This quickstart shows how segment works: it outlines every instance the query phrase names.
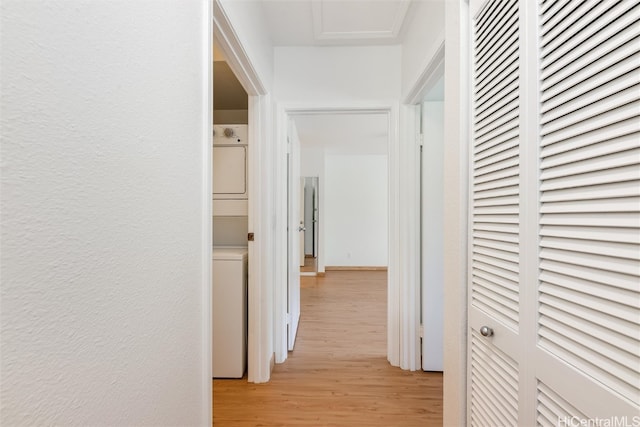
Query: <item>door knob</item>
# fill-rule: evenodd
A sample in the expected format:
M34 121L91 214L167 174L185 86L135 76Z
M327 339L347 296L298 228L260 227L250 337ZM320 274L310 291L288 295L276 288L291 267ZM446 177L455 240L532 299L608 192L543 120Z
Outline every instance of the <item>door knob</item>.
M489 337L493 335L493 329L487 326L482 326L480 329L480 333L482 336Z

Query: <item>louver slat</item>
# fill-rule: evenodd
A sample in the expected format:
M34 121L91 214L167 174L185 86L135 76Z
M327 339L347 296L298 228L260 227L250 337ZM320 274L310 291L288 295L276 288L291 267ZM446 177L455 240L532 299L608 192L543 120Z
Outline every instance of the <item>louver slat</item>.
M516 362L497 348L488 343L478 334L474 330L471 337L471 405L470 405L472 425L483 426L492 425L516 426L518 419L518 370Z
M574 422L578 422L582 420L586 420L589 418L577 409L549 387L538 380L537 395L537 422L539 426L546 427L556 427L559 425L570 425Z
M471 304L500 321L513 330L518 330L519 314L519 245L518 241L519 225L519 114L519 30L518 19L519 9L517 0L489 2L475 21L473 116L473 195L472 218L473 226L472 257ZM488 413L476 416L494 419Z
M626 1L606 2L572 2L571 9L559 9L555 4L542 7L542 68L540 188L540 269L538 335L540 347L592 378L619 396L636 405L640 400L640 184L640 52L639 34L640 4ZM563 417L584 416L545 385L538 383L538 423L547 426Z
M488 0L473 20L472 144L470 149L471 165L470 239L471 261L469 301L471 311L489 317L495 326L510 332L519 330L520 314L520 145L520 0ZM471 426L516 426L520 417L518 402L520 397L518 363L505 350L479 335L474 325L469 336L469 375L468 388L470 395L468 419Z
M564 61L568 63L592 51L594 47L615 36L621 29L633 24L638 20L636 13L639 6L637 2L625 0L618 0L617 2L601 1L599 7L593 8L587 19L583 19L578 22L574 21L568 26L566 21L559 25L563 31L561 37L557 37L552 40L547 34L543 35L543 46L542 55L545 60L545 67L557 61ZM547 73L553 73L554 68L543 70L542 78L547 79ZM633 13L628 14L629 10Z

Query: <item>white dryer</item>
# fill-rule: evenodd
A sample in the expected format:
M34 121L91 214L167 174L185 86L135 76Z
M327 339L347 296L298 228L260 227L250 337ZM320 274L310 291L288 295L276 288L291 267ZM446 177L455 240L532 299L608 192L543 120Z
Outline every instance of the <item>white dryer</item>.
M248 125L213 125L214 129L212 153L213 171L212 177L213 201L213 211L215 216L246 216L248 211Z
M214 378L242 378L246 369L247 355L247 265L248 249L244 248L214 247L212 263L212 302L213 314L212 318L213 344L212 349Z

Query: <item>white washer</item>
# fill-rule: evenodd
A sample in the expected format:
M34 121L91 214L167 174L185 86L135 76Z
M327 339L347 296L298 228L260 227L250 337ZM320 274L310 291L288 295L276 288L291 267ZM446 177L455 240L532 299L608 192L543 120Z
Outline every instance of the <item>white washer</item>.
M213 363L213 378L241 378L244 374L246 368L247 352L247 258L248 252L247 248L214 247L212 263L212 301L213 315L212 319L213 343L212 349Z

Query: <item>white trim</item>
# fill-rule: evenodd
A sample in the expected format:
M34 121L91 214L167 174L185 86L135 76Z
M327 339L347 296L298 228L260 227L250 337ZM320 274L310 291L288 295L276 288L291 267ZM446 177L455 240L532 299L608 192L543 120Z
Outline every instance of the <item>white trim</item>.
M403 26L411 1L409 0L400 0L398 6L392 25L388 30L368 31L329 32L324 30L323 19L323 12L322 7L324 0L316 0L311 3L312 9L313 27L315 39L319 41L324 40L372 40L387 39L392 40L397 39Z
M273 351L272 333L273 315L273 294L272 247L273 233L270 224L270 200L272 180L271 175L271 147L269 111L270 105L270 95L249 97L249 138L252 148L249 152L249 232L254 233L255 241L249 243L249 274L248 297L249 310L248 333L248 381L257 383L266 382L270 379L270 361Z
M394 117L389 117L389 132L388 157L389 171L388 175L389 187L389 216L388 239L389 244L388 279L388 295L387 312L388 316L387 331L387 358L392 366L400 366L402 348L400 344L401 324L401 309L400 286L401 280L400 271L400 241L402 237L400 226L400 148L399 134L400 128L399 124L398 107L395 108L396 113Z
M275 204L276 220L274 259L275 266L274 289L274 343L275 363L283 363L287 357L287 328L286 324L287 304L287 282L288 278L287 253L287 194L287 162L288 144L287 140L288 116L280 105L275 110L275 166Z
M387 357L392 365L398 366L400 359L400 332L399 315L400 311L399 284L399 242L401 238L399 227L399 193L398 182L399 161L398 157L400 144L398 132L399 108L397 102L380 101L368 103L336 105L337 104L323 105L303 103L279 104L276 109L276 150L278 175L276 185L278 196L276 200L279 220L276 225L277 239L274 260L281 260L276 271L274 290L275 297L274 332L276 363L282 363L287 359L286 342L286 276L287 272L286 257L286 172L282 163L286 155L286 132L288 120L294 115L325 114L386 114L389 120L389 142L388 146L389 164L389 254L388 277L388 321L387 328L388 334ZM322 248L319 248L318 259L318 272L324 271L324 265L321 266ZM319 237L320 242L324 241L324 235ZM322 210L323 203L319 206Z
M471 114L470 89L470 52L469 5L468 1L445 1L445 45L444 154L444 183L445 187L444 206L444 328L443 425L468 425L466 406L467 367L467 284L468 268L467 264L468 218L468 168Z
M540 108L540 89L538 43L542 36L538 34L538 16L542 15L538 9L539 1L526 1L519 4L520 75L519 94L519 132L520 136L519 153L520 182L519 207L520 230L519 241L520 248L519 273L520 282L519 291L519 337L517 342L521 343L519 362L518 405L518 420L525 423L535 423L537 411L537 399L532 399L532 390L536 390L538 378L533 360L538 346L537 327L538 323L530 321L538 317L538 295L539 257L538 250L527 250L531 248L540 248L539 241L539 167L538 163L541 132L539 128Z
M202 378L201 405L202 409L201 420L201 425L211 425L213 418L211 400L213 391L212 386L212 288L211 284L212 250L212 179L212 164L211 160L212 140L213 94L213 16L212 3L208 0L203 0L202 5L203 9L202 24L204 34L202 34L203 48L202 56L205 60L202 65L202 87L206 88L206 93L202 97L203 102L202 111L207 113L202 118L203 145L202 150L202 203L203 207L202 216L202 229L203 233L201 242L202 266L201 276L202 314L202 338Z
M222 6L221 0L213 0L214 38L223 51L230 67L249 95L249 143L251 147L248 158L249 166L248 231L254 233L255 241L248 244L249 258L248 304L249 308L247 373L248 381L259 383L268 381L270 377L270 366L273 350L272 334L273 316L273 273L272 269L273 259L273 232L270 204L272 193L271 128L270 118L271 100L256 70L253 66Z
M415 104L420 103L428 92L432 89L439 79L444 73L445 47L444 35L442 34L437 37L437 43L438 47L429 61L404 99L405 104Z
M420 253L420 190L421 186L420 177L420 107L416 105L402 105L400 121L401 125L400 163L402 167L399 171L399 208L400 228L399 251L400 258L399 285L400 330L399 351L399 364L402 369L414 371L421 369L420 350Z

